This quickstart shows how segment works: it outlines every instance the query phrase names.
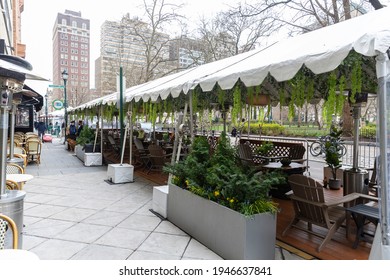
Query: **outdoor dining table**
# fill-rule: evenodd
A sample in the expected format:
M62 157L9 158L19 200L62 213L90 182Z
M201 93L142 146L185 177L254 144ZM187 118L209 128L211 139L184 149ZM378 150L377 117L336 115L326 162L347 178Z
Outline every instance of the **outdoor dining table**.
M357 205L347 208L346 211L349 212L352 216L355 222L357 228L355 241L354 242L353 247L355 250L358 246L360 240L365 240L365 236L366 234L371 235L364 231L364 226L366 225L366 221L372 222L376 227L379 221L379 209L378 207L374 207L366 204L357 204Z
M270 162L270 163L263 165L262 168L268 170L272 171L273 170L280 170L289 174L295 172L301 172L305 171L306 167L307 166L299 163L293 162L291 162L288 166L284 166L279 162Z
M33 175L29 174L6 174L6 180L11 180L17 183L21 187L23 183L24 183L33 179L34 177Z
M306 169L306 165L301 164L299 163L291 162L289 166L284 166L279 162L270 162L270 163L263 165L262 164L262 169L266 172L282 171L284 173L288 175L295 174L302 174ZM291 191L291 188L288 183L281 184L276 186L270 191L270 195L277 198L284 199L288 199L287 192Z

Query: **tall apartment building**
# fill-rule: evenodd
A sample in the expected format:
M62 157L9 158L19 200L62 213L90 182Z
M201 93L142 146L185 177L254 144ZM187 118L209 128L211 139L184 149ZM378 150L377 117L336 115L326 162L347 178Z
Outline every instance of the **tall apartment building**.
M201 65L205 63L204 59L204 49L203 42L198 40L193 39L186 37L181 37L183 38L178 38L172 41L170 45L170 58L175 61L178 65L179 69L185 69Z
M100 57L95 60L95 85L97 92L103 96L116 91L116 76L119 72L119 68L123 67L123 73L126 78L126 88L162 76L170 71L173 67L170 62L169 49L169 35L160 33L152 33L147 24L137 19L130 19L128 14L119 21L105 21L101 27L101 38ZM147 49L151 49L150 56L155 60L147 59ZM158 59L155 59L157 55Z
M67 90L68 107L75 107L90 100L89 94L90 82L90 69L89 65L90 55L90 20L83 18L80 12L65 10L65 13L58 13L53 30L53 84L58 85L63 85L62 73L65 69L68 73ZM63 89L53 89L53 98L63 98Z

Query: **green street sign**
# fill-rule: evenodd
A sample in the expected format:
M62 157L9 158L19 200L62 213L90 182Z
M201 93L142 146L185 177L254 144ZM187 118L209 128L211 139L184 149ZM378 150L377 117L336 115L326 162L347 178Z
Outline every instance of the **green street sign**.
M55 99L57 100L53 100L52 105L55 110L59 110L63 108L64 106L62 105L64 105L62 100Z
M54 88L64 88L64 86L62 85L49 85L49 87Z

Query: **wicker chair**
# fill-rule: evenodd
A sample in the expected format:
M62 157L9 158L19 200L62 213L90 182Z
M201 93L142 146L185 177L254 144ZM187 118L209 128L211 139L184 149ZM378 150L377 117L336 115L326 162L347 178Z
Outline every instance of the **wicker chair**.
M16 182L11 180L6 180L6 188L9 190L21 190L21 189L20 185Z
M12 163L7 163L6 169L6 173L9 174L24 174L24 171L22 167L16 164Z
M17 227L14 221L9 217L5 215L0 213L0 250L1 250L5 248L5 240L8 230L11 229L13 238L13 249L18 249L18 232Z
M42 142L38 139L28 139L26 143L26 147L27 157L28 162L34 161L40 164L40 158L42 146Z

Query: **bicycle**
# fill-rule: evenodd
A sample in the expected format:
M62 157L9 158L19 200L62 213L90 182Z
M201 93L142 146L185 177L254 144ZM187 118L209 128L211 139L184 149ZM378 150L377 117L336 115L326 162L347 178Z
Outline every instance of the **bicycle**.
M328 135L324 136L321 136L315 141L310 145L310 153L315 157L322 155L326 155L325 154L326 149L325 148L326 142L331 141L335 141ZM347 149L345 145L342 142L338 141L336 147L337 145L337 151L341 157L347 154Z

